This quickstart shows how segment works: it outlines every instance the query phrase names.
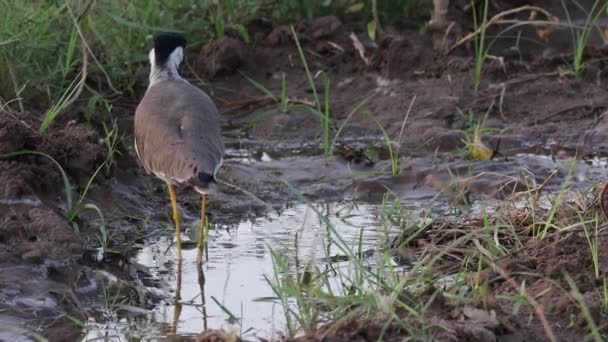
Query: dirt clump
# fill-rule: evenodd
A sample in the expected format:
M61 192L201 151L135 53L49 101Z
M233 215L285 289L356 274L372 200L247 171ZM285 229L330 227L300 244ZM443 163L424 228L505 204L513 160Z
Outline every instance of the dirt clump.
M74 229L67 223L65 219L51 210L36 207L21 211L28 207L18 208L13 207L10 214L4 217L4 224L0 232L1 241L11 258L4 259L5 261L17 257L29 263L41 264L47 259L52 260L64 259L68 260L80 258L83 252L79 239L74 233Z
M232 73L240 67L244 62L245 55L244 51L246 48L245 44L241 41L237 39L229 37L224 37L214 41L203 48L199 62L198 68L205 71L205 75L209 78L213 78L219 74L228 74Z
M267 35L265 39L265 43L271 46L277 46L286 44L292 40L292 35L290 27L286 25L277 26Z
M414 77L421 76L425 71L425 69L435 64L435 58L436 54L432 51L432 43L428 37L416 33L406 34L402 33L398 35L384 37L370 62L385 78L392 79L408 79Z
M326 16L317 18L312 21L310 26L312 38L316 40L321 39L329 38L342 26L342 22L335 16Z
M41 138L33 127L31 119L33 115L28 113L16 114L5 112L0 112L0 121L2 124L0 127L0 155L2 155L22 150L28 150L34 148L41 143ZM26 119L31 122L29 123L23 120Z
M329 324L323 326L317 330L296 338L288 338L283 341L288 342L319 342L323 341L332 342L345 342L349 341L358 342L378 341L381 336L383 341L401 341L404 337L403 332L394 325L390 325L386 328L386 323L381 321L352 319L347 320L342 320Z
M105 159L105 148L102 144L102 139L97 132L86 128L82 125L69 122L66 124L50 130L45 135L39 149L54 157L66 170L75 180L88 180L92 173Z
M40 121L37 115L33 113L16 113L0 112L0 155L24 151L33 151L42 152L55 159L73 180L80 184L87 181L93 172L104 160L105 154L101 139L96 132L70 121L63 120L55 123L41 136L34 127L38 127ZM0 176L6 181L2 184L20 183L24 189L31 189L38 190L42 193L60 189L63 182L61 178L57 166L48 158L38 155L26 154L0 160L0 163L10 163L1 168L6 170ZM20 168L21 172L17 175L10 165ZM11 191L18 191L16 185L10 185ZM10 178L12 173L14 178ZM26 194L29 190L24 190Z
M522 326L511 319L500 319L494 310L482 309L467 305L458 307L446 308L444 312L433 311L430 321L434 327L425 333L434 337L433 341L448 342L464 341L485 342L491 342L499 340L513 340L517 341L530 340L536 333L529 333L524 336L520 330ZM414 326L410 333L398 323L387 324L384 320L350 319L327 324L316 330L295 338L288 338L283 341L296 342L315 342L319 341L344 342L350 341L367 342L382 340L383 341L402 341L409 336L421 338L420 335L411 336L412 332L416 331ZM534 337L543 340L542 335Z
M76 277L83 271L82 259L86 249L83 238L65 218L65 196L62 177L57 166L50 159L40 155L19 155L3 158L0 163L0 266L11 272L0 272L0 311L6 316L18 318L23 326L32 321L43 323L44 330L39 332L52 339L56 333L65 336L79 335L80 330L76 324L56 317L67 314L80 318L81 308L75 293ZM34 113L16 113L0 112L0 147L2 155L28 150L45 153L58 162L65 170L73 186L86 182L105 157L104 152L96 133L81 126L64 121L58 121L42 136L33 128L39 125L39 118Z
M225 331L221 330L212 329L208 329L200 334L196 338L196 342L243 342L244 340L237 336L236 333L229 333Z

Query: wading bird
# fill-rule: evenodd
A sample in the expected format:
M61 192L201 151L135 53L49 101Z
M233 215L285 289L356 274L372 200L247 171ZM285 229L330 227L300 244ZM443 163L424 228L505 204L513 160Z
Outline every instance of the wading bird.
M176 232L177 259L181 262L180 216L175 193L175 186L192 186L201 196L201 231L198 238L199 256L199 263L206 231L206 207L207 195L213 192L216 185L216 175L222 163L225 148L222 138L219 113L214 103L207 94L184 79L180 74L179 69L184 60L184 49L187 41L182 34L165 32L157 35L154 39L154 48L148 53L150 64L149 84L143 98L136 109L134 126L135 148L138 157L146 171L166 182L168 189Z

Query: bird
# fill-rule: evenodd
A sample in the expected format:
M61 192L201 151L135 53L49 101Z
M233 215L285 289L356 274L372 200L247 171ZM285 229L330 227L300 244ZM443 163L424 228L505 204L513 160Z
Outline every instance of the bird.
M148 54L150 69L148 86L143 97L137 106L134 119L134 139L135 151L140 162L147 173L152 174L167 184L172 211L172 217L176 232L177 257L181 264L180 214L175 191L176 186L192 188L201 195L201 230L198 235L199 263L201 262L202 247L207 233L206 214L207 196L217 191L217 174L223 162L225 147L222 136L219 112L214 102L205 92L189 82L181 75L180 70L185 58L186 39L183 34L175 32L161 32L154 37L154 45Z

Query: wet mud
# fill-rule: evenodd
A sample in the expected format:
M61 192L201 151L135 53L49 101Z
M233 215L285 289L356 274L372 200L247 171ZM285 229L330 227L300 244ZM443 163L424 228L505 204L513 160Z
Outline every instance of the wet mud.
M301 106L314 106L314 92L305 73L289 27L253 22L249 28L252 42L248 45L230 36L188 55L187 78L208 92L219 106L228 151L220 175L220 192L211 198L209 211L214 225L230 227L263 217L278 215L304 201L381 204L388 188L397 198L416 203L418 208L452 208L461 203L498 203L530 188L530 182L543 185L542 192L555 193L568 177L572 189L592 189L607 176L605 157L608 146L608 102L607 65L601 61L590 65L578 80L564 73L571 58L563 49L563 41L549 42L543 54L505 55L503 66L487 65L479 91L473 88L471 78L473 60L464 48L446 57L433 52L431 38L414 30L392 29L378 44L369 40L363 25L326 17L295 25L319 97L324 94L323 69L329 77L331 118L340 134L332 157L322 155L320 119ZM86 323L102 324L115 318L107 302L122 304L121 317L135 316L171 301L169 280L158 274L172 263L143 266L137 255L151 242L166 241L163 252L173 248L170 210L164 184L143 172L136 160L131 141L134 99L125 99L124 112L116 113L120 131L125 134L114 168L97 174L84 202L92 205L71 222L66 219L66 198L61 171L50 159L40 155L9 156L0 160L0 340L22 339L40 334L52 341L72 341L86 335ZM575 303L552 281L564 270L571 272L597 323L606 323L595 291L599 287L588 275L591 265L584 235L573 234L556 236L550 243L529 241L499 264L505 272L528 271L543 275L527 283L530 294L544 292L539 300L561 341L581 338L585 322L571 317ZM0 113L0 155L26 150L44 151L62 166L70 181L73 201L85 189L90 177L109 154L103 136L80 121L77 113L65 113L42 136L36 133L43 113ZM546 340L540 323L526 321L531 312L515 317L490 298L487 302L454 307L439 303L430 311L437 324L448 328L437 337L444 341ZM332 323L300 337L299 341L375 341L381 322L354 321ZM198 223L199 197L187 188L177 192L187 237ZM490 161L467 158L465 140L477 124L489 129L482 134L483 142L496 153ZM288 114L245 78L243 74L279 95L283 82L291 106ZM226 341L235 337L218 329L204 333L172 334L175 340ZM493 282L489 297L518 292L508 281ZM595 46L586 50L586 57L599 60L608 53L605 47ZM401 340L404 331L388 327L386 340ZM600 265L605 265L606 238L599 239ZM393 172L390 155L400 155L399 172ZM170 334L170 324L163 321L157 333ZM106 250L100 248L104 230L108 233ZM359 39L364 51L356 49L351 34ZM497 45L505 49L511 48L509 40ZM104 216L101 221L92 206L98 207ZM393 141L388 149L384 133Z

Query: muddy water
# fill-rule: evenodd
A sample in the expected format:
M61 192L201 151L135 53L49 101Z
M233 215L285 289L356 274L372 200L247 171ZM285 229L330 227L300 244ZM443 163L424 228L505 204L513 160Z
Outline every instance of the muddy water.
M196 262L197 248L183 251L183 269L181 311L177 324L176 334L187 335L200 333L204 328L223 328L234 330L247 336L272 337L286 330L282 306L271 299L275 295L264 276L273 277L273 262L270 250L284 256L292 272L311 263L322 266L330 257L344 255L328 236L327 225L319 218L319 214L308 205L301 204L268 218L240 223L235 227L216 226L210 233L207 254L208 258L203 268L205 283L201 288ZM325 204L314 207L328 217L336 232L353 250L357 250L360 238L364 252L372 263L377 250L386 246L386 239L390 231L381 224L382 207L378 205ZM91 340L104 336L127 337L159 337L167 335L175 318L175 306L170 296L167 301L158 305L143 318L121 319L105 325L92 325L85 340ZM169 285L171 295L175 294L176 280L176 253L172 238L162 237L146 243L137 257L137 262L151 269L153 277L161 280ZM338 261L333 267L340 266ZM206 304L202 305L203 297Z
M196 265L197 250L184 234L184 246L180 308L177 320L174 302L177 264L175 248L171 234L153 237L144 242L138 255L133 261L148 268L151 273L150 279L159 285L148 290L159 293L165 299L149 310L130 310L129 318L113 315L102 324L90 323L85 340L94 340L101 337L111 336L118 339L163 337L173 333L172 327L177 321L175 333L182 336L195 335L206 329L224 328L246 336L272 337L286 330L283 309L264 276L271 278L274 274L271 250L284 257L292 274L310 264L321 266L328 263L328 258L334 261L333 267L341 266L335 257L345 255L328 235L327 227L320 218L320 213L328 218L336 232L352 250L357 250L360 239L368 262L373 263L378 250L387 247L386 240L398 233L383 221L382 213L387 209L380 204L356 204L347 202L328 204L298 204L279 213L230 226L216 224L210 232L206 262L203 268L205 282L203 287L199 281L200 273ZM533 170L538 182L556 170L560 170L552 187L554 191L560 188L572 159L555 160L546 156L530 154L517 154L509 161L495 162L484 166L483 170L498 172L509 171L515 176L520 173L519 168L527 166ZM571 181L576 188L583 189L605 177L608 163L605 158L596 157L578 162ZM429 197L419 196L428 192L419 187L401 194L401 198L410 219L415 220L423 209L432 209L433 214L446 214L448 208L443 200L436 201L429 207ZM487 209L497 204L497 199L476 196L471 208L473 212ZM252 159L244 153L240 162L266 165L280 162L264 154ZM499 182L480 179L480 189L495 188ZM184 227L195 228L198 223L193 216L185 215ZM167 233L172 231L170 223L166 222ZM235 160L239 158L235 150ZM420 168L424 163L416 163ZM508 170L501 170L500 165Z

